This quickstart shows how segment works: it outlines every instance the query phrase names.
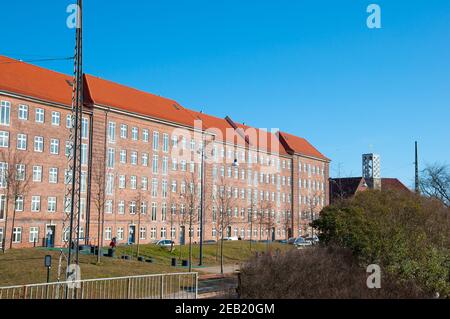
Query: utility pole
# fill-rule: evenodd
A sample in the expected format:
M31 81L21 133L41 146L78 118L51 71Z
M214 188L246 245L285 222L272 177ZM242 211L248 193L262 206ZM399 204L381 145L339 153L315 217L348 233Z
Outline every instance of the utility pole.
M418 155L418 143L416 140L415 145L415 190L416 194L420 194L420 189L419 172Z

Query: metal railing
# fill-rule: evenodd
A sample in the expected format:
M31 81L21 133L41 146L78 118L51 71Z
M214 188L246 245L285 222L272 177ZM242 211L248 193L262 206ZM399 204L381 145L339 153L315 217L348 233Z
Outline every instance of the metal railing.
M0 287L0 299L197 299L198 289L198 273L174 273L172 274L165 274L138 276L97 279L63 282L26 285L6 287Z

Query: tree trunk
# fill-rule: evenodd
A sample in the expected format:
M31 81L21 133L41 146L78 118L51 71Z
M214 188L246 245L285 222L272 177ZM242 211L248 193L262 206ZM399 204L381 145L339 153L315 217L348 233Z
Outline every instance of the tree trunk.
M16 210L16 206L14 206L12 221L11 228L10 245L9 249L12 249L13 242L13 238L14 234L13 232L15 225Z
M7 195L5 195L5 218L4 231L2 243L2 252L4 255L6 248L7 242L6 242L8 226L8 210L9 196ZM7 191L8 192L9 192L8 188Z

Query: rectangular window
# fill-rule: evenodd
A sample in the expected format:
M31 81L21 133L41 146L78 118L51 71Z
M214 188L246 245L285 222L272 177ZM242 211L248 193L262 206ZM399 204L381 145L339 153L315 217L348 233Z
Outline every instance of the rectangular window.
M108 125L108 138L109 142L115 142L116 136L115 132L116 128L116 123L114 122L109 122Z
M125 189L126 185L126 179L125 175L120 175L119 178L119 188L121 189Z
M158 174L158 155L153 155L152 170L153 174Z
M145 240L146 238L146 227L140 227L140 238L141 240Z
M38 242L39 238L39 227L30 227L29 236L29 242L31 243Z
M141 162L142 160L142 165L146 167L148 166L148 155L147 153L143 153L142 155Z
M28 120L28 106L26 105L19 105L18 118L20 120Z
M35 112L35 122L38 123L44 123L45 118L45 114L43 109L37 108Z
M13 243L21 243L22 239L22 228L20 227L14 227L13 232Z
M123 227L119 227L117 230L117 240L123 240L124 238L124 229Z
M106 183L106 193L107 195L111 195L113 194L114 186L114 175L110 173L111 174L107 174Z
M41 208L40 207L40 196L32 196L31 209L32 212L40 212Z
M17 137L17 149L20 150L26 150L27 148L27 135L25 134L18 134Z
M44 138L40 136L36 136L34 140L34 151L37 152L43 152L44 148Z
M0 220L4 220L5 219L6 205L6 196L2 194L0 196ZM0 242L1 244L1 240Z
M137 165L137 163L138 153L136 151L132 151L131 154L131 165Z
M58 168L50 168L49 171L49 183L50 183L54 184L58 182Z
M152 190L151 188L152 193L152 197L157 197L158 195L158 180L154 178L153 180L152 178Z
M142 177L141 180L141 190L142 190L146 191L148 187L148 178L146 177Z
M149 140L149 133L148 129L143 129L143 140L144 142L148 142Z
M157 219L157 204L153 202L152 205L152 214L151 219L152 221L156 221Z
M59 154L59 140L57 139L51 139L50 148L50 154L57 155Z
M114 213L113 212L113 201L111 200L107 200L105 204L105 213L110 214Z
M130 181L130 185L131 189L135 190L136 188L137 190L137 177L135 176L131 176Z
M72 115L70 114L68 114L66 118L66 128L71 129L73 126Z
M167 175L168 173L168 157L164 156L166 157L163 157L162 168L162 173L163 175Z
M4 131L0 131L0 148L8 148L9 146L9 132Z
M25 164L16 164L16 181L24 181L25 179L25 173L26 169Z
M89 121L87 118L82 118L82 127L81 134L83 139L87 139L88 137Z
M120 136L122 139L126 139L127 138L128 126L124 124L121 124Z
M114 148L109 148L108 151L108 157L107 162L108 168L114 168L115 164L115 152Z
M15 210L18 212L23 212L24 208L24 197L20 195L16 197L15 206Z
M121 150L120 153L120 163L125 164L126 164L127 160L127 151L125 150Z
M86 144L82 144L81 147L81 164L83 165L87 165L88 159L88 145Z
M38 183L42 182L42 166L33 166L33 182L37 182Z
M159 132L155 132L157 131L153 132L153 149L154 151L158 151L159 147ZM164 134L164 136L167 135L167 144L168 142L168 135L166 134Z
M169 150L169 135L167 134L163 134L163 152L167 153Z
M139 132L138 128L137 127L133 127L132 130L132 140L136 141L138 140Z
M125 202L122 200L120 200L118 206L118 213L120 214L124 214L125 212Z
M0 108L0 125L10 125L10 119L11 107L11 103L7 101L1 101Z
M51 213L55 213L57 209L57 201L56 197L48 197L48 212Z
M58 112L53 111L52 114L52 125L57 126L61 125L60 124L60 113Z
M132 215L136 214L136 203L135 201L131 201L129 204L129 213Z
M110 240L112 239L112 228L110 227L106 227L105 230L105 240L109 241Z

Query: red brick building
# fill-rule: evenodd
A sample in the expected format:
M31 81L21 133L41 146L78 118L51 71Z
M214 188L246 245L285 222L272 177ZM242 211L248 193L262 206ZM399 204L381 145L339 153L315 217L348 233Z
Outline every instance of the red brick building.
M120 243L139 241L145 243L164 238L179 242L188 239L188 226L183 218L192 203L188 201L190 192L203 197L204 239L218 239L221 225L225 225L225 235L251 239L284 239L306 231L306 226L328 202L329 160L304 139L282 132L269 132L238 123L229 117L223 119L188 109L171 100L88 75L84 75L85 104L82 135L81 234L86 241L95 244L116 237ZM66 215L65 208L67 153L71 151L69 143L72 77L0 56L0 171L2 176L11 168L10 155L17 154L27 164L15 165L29 185L25 193L13 199L6 195L7 186L3 177L0 181L0 237L8 248L50 245L61 246L65 240L63 224ZM199 213L192 228L194 241L199 241ZM227 214L221 213L220 196L227 193ZM100 205L96 195L103 187L106 199ZM218 219L226 215L226 224L220 223ZM196 200L195 208L200 211L200 201Z

